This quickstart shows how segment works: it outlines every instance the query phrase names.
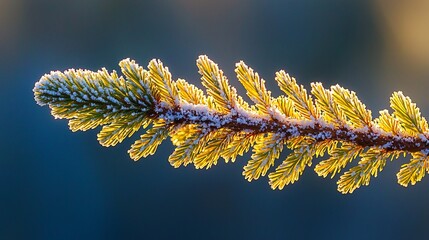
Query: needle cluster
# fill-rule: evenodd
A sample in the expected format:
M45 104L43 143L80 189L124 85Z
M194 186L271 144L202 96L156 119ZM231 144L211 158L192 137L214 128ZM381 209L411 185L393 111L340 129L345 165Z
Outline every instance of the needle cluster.
M110 73L105 69L96 72L85 70L54 71L45 75L34 85L35 101L40 105L49 105L54 117L68 119L71 131L91 129L102 126L97 138L102 146L114 146L141 129L146 130L129 150L130 157L135 160L154 154L161 143L169 137L176 148L169 158L171 165L177 167L193 164L197 169L206 168L216 165L219 159L233 162L251 148L253 153L242 174L250 182L268 174L270 186L274 189L281 189L299 179L306 167L311 166L314 158L328 156L313 168L320 177L333 177L358 157L358 164L343 172L338 181L338 190L342 193L351 193L362 185L368 185L372 177L376 177L388 160L393 160L402 155L411 155L411 161L403 165L397 175L399 184L406 186L420 181L429 169L429 131L427 122L414 103L400 92L394 92L390 99L391 113L384 109L375 120L354 92L335 85L326 90L321 83L312 83L310 93L284 71L276 72L275 79L285 95L274 98L265 86L265 81L252 69L243 62L236 63L235 73L253 103L249 104L239 96L217 65L206 56L199 56L197 65L205 92L182 79L174 80L168 68L159 60L151 60L146 70L128 58L120 62L122 77L114 71ZM284 148L290 149L292 153L271 171Z

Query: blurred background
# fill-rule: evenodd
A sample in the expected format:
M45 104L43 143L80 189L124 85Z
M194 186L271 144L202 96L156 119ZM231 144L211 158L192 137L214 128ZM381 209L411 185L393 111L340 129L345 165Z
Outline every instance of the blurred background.
M389 108L389 97L394 90L401 90L416 102L424 114L429 114L427 95L429 71L429 2L425 0L350 0L286 0L282 1L232 0L205 1L201 0L149 1L115 0L0 0L0 181L0 239L299 239L415 239L427 236L429 220L429 178L407 189L396 184L396 172L407 159L400 159L387 165L378 178L372 179L370 186L361 188L351 195L343 195L336 191L336 179L320 179L312 169L307 169L299 181L281 191L271 191L266 178L249 183L241 176L242 168L251 155L246 155L233 164L220 163L207 171L196 170L192 167L173 169L167 160L173 146L167 141L160 147L156 155L133 163L126 152L139 134L113 148L100 147L96 139L97 131L71 133L65 120L54 120L47 107L38 107L33 99L32 88L42 75L52 70L64 70L68 68L84 68L96 70L102 67L118 70L117 62L129 56L144 66L153 58L160 58L170 69L175 78L181 77L201 87L195 61L199 54L206 54L220 66L241 94L245 94L235 77L234 64L242 59L263 77L275 96L281 94L274 81L274 73L283 68L308 88L311 81L321 81L326 86L338 84L355 91L376 117L379 109Z

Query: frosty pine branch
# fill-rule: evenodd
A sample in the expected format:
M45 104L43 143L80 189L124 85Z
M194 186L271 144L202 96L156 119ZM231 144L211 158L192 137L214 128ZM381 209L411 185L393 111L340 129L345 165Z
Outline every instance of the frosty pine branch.
M67 118L72 131L93 129L102 124L98 139L103 146L114 146L141 129L148 129L132 146L128 153L134 161L152 154L168 136L176 147L168 161L175 167L192 164L197 168L208 168L216 164L219 158L232 162L253 147L252 157L244 168L243 175L250 181L266 175L285 146L293 152L268 175L272 189L279 189L298 180L306 167L312 165L312 159L327 153L330 157L314 166L318 176L333 177L355 158L360 157L359 163L341 175L338 181L338 190L343 193L349 193L366 184L382 170L388 159L397 159L400 154L411 155L411 161L403 165L397 175L399 183L404 186L412 185L421 180L429 169L429 155L428 125L415 104L400 92L393 93L390 102L393 114L384 109L376 119L372 118L371 113L353 92L336 85L327 90L319 83L311 83L311 94L284 71L277 72L275 79L285 95L275 98L265 87L265 81L255 72L242 62L237 63L235 71L240 82L255 105L250 105L239 96L217 65L205 56L200 56L197 65L206 93L182 79L174 80L169 71L159 60L152 60L146 70L127 58L119 63L123 76L119 76L114 70L111 74L105 68L97 72L70 69L64 72L55 71L43 76L34 87L35 99L39 105L49 105L55 118Z

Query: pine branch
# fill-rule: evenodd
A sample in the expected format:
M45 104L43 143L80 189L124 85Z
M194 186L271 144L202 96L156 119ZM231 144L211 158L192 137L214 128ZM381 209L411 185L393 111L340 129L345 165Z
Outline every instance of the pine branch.
M252 69L242 62L236 65L236 74L254 105L250 105L241 98L215 63L203 55L196 61L206 93L182 79L174 80L168 69L158 60L152 60L146 70L127 58L119 63L123 76L103 69L97 72L70 69L64 72L55 71L45 75L34 85L35 101L40 105L49 105L54 117L68 119L71 131L94 129L98 126L103 126L97 138L102 146L114 146L141 129L147 129L129 150L130 157L135 160L154 154L161 143L169 137L176 148L168 160L173 167L192 164L197 168L211 168L221 157L227 162L235 160L253 147L253 153L243 172L246 179L251 181L267 174L274 165L285 147L293 151L268 177L272 189L282 189L298 180L307 166L312 165L312 159L328 154L329 158L317 164L315 170L320 177L335 176L356 158L361 157L357 166L352 167L339 178L338 190L343 193L351 193L360 186L369 184L371 177L376 177L386 164L387 159L397 159L400 154L412 156L411 162L403 165L398 175L398 182L405 187L420 181L429 169L429 133L427 121L421 116L419 108L400 92L393 93L390 102L393 113L383 110L378 118L373 119L370 112L354 93L337 85L325 90L321 83L311 83L311 94L284 71L277 72L275 80L286 95L274 98L265 86L265 81Z

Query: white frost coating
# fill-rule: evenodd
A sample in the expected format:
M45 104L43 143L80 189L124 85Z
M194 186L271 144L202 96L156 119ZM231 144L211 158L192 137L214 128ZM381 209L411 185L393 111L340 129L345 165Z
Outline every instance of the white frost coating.
M429 149L424 149L421 151L424 155L428 156L429 154Z
M424 142L428 142L428 141L427 137L423 134L419 134L418 137Z
M278 120L278 121L286 123L287 121L287 117L276 108L275 107L272 107L268 108L268 110L269 114L274 118L272 119Z
M390 148L392 146L392 142L388 142L386 143L381 147L384 149Z

